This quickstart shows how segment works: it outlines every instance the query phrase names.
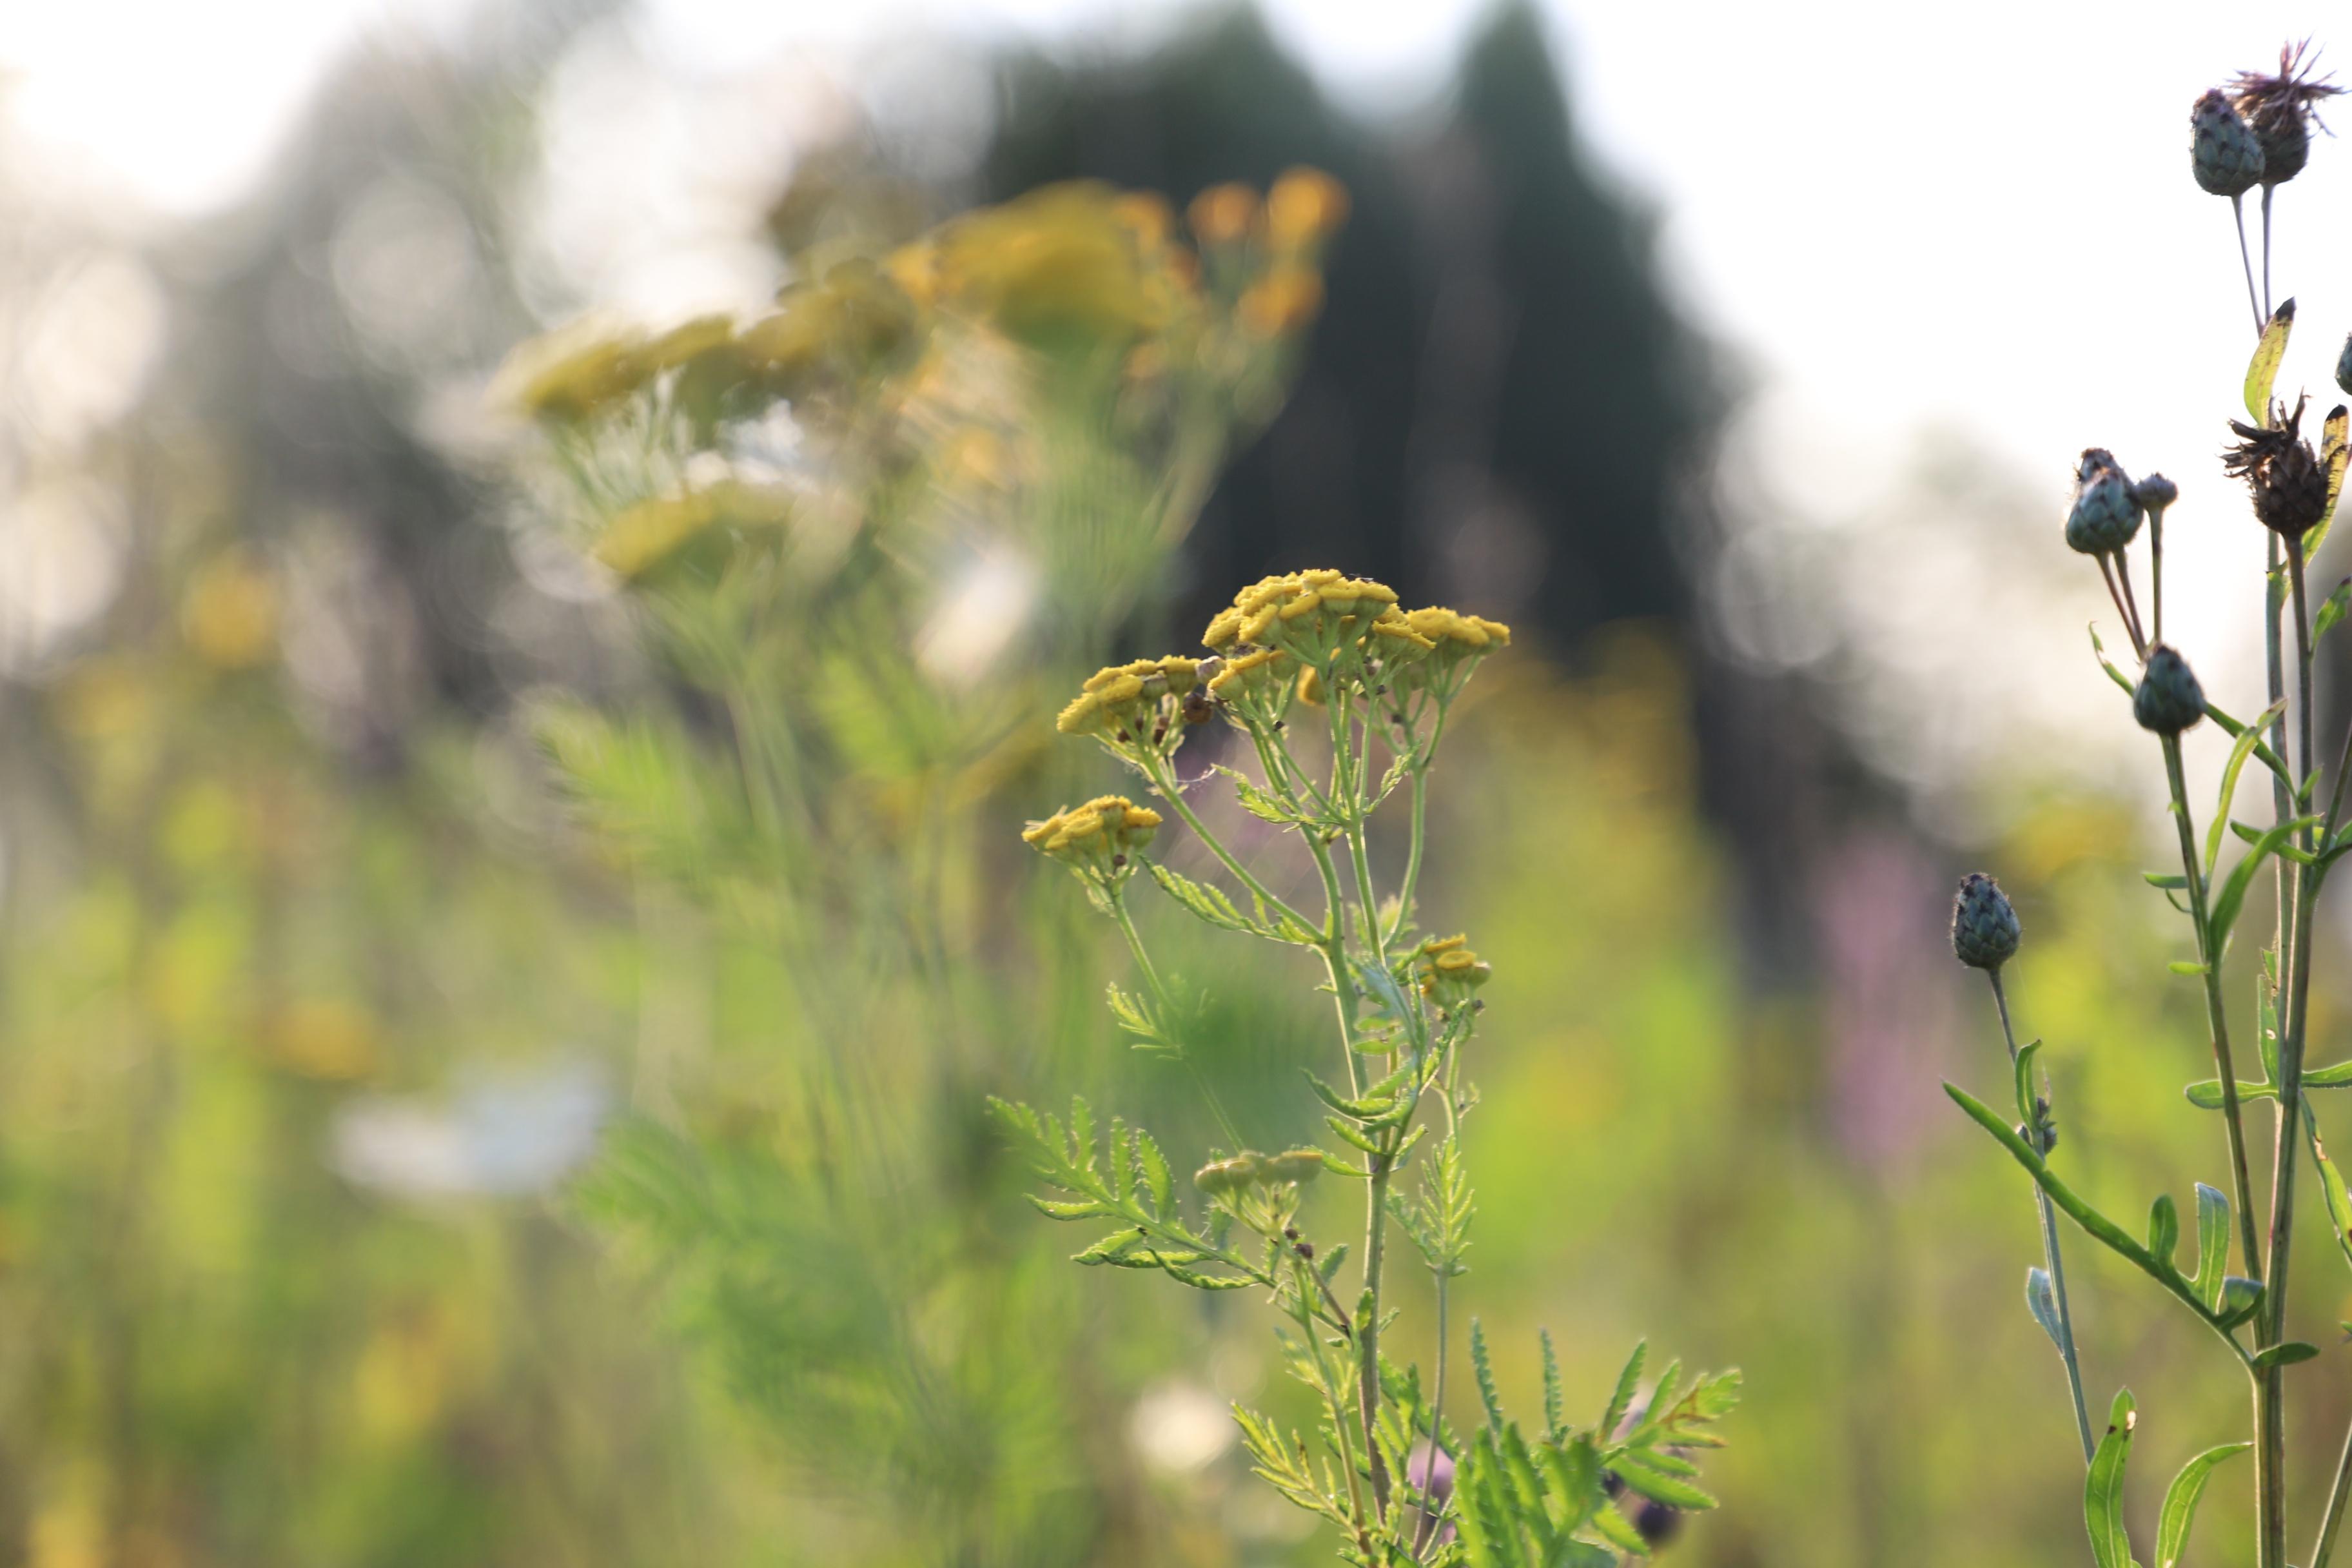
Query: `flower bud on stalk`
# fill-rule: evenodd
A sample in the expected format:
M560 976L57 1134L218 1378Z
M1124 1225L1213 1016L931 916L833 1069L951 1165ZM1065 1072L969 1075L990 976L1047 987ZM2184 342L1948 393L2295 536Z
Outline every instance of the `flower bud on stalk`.
M2126 474L2106 449L2091 447L2084 452L2078 463L2076 490L2065 527L2066 542L2077 552L2096 556L2126 549L2136 536L2143 520L2142 506Z
M2199 185L2209 194L2234 198L2242 195L2263 178L2265 155L2263 143L2219 89L2202 93L2192 108L2192 172Z
M1955 954L1964 965L1994 972L2016 954L2022 931L2012 905L1990 874L1970 872L1959 885L1952 912L1951 939Z
M2176 736L2195 725L2204 716L2205 700L2200 686L2186 661L2170 646L2159 644L2151 649L2134 699L2134 716L2142 728L2160 735Z
M2132 488L2132 498L2147 513L2160 517L2161 513L2178 500L2179 487L2160 473L2152 473L2138 480Z

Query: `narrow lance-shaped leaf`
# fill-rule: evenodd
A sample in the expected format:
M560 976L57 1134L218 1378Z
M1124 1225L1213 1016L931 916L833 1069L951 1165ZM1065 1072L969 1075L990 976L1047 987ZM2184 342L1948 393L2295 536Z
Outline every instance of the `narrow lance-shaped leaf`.
M2262 713L2252 724L2242 727L2234 739L2221 777L2217 811L2209 826L2203 875L2210 884L2218 868L2218 858L2225 828L2230 820L2236 788L2243 764L2260 742L2261 734L2284 710L2287 700L2283 698Z
M2201 1182L2196 1185L2198 1237L2198 1265L2192 1286L2198 1297L2210 1309L2218 1309L2222 1281L2226 1274L2231 1209L2227 1195Z
M2108 1426L2097 1447L2086 1478L2084 1499L2086 1525L2098 1568L2135 1568L2123 1520L2123 1483L2136 1417L2136 1405L2127 1388L2119 1392L2112 1405Z
M2262 861L2299 830L2319 825L2319 817L2306 816L2275 826L2263 835L2232 869L2215 900L2209 916L2208 953L2216 957L2226 951L2227 941Z
M2029 1268L2026 1278L2025 1297L2030 1313L2049 1337L2053 1346L2063 1352L2063 1348L2051 1279L2047 1270L2038 1266Z
M2324 1200L2333 1231L2348 1263L2352 1263L2352 1195L2347 1195L2346 1183L2338 1168L2326 1153L2317 1130L2315 1115L2307 1100L2302 1106L2304 1125L2315 1168L2319 1172Z
M2217 1465L2253 1447L2249 1441L2215 1447L2191 1458L2177 1475L2166 1492L2160 1513L2156 1568L2178 1568L2209 1476Z
M2305 1072L2300 1085L2305 1090L2352 1087L2352 1060ZM2201 1110L2221 1110L2224 1105L2219 1079L2197 1081L2185 1087L2184 1093L2189 1101ZM2276 1099L2278 1091L2275 1084L2240 1080L2237 1086L2240 1100L2246 1101ZM2268 1020L2272 1011L2266 1005L2263 1016Z
M2247 368L2242 390L2248 415L2257 422L2265 422L2273 385L2292 331L2296 303L2291 299L2281 304L2266 324Z
M2328 414L2324 426L2321 460L2326 473L2328 484L2326 507L2321 522L2307 534L2304 542L2305 560L2314 559L2331 531L2336 510L2344 486L2347 459L2352 457L2352 416L2344 405L2336 405Z
M2352 610L2352 577L2348 577L2338 584L2323 603L2314 618L2312 637L2315 647L2328 630L2342 621L2348 610ZM2340 461L2337 473L2331 482L2340 486ZM2334 504L2331 491L2331 510Z

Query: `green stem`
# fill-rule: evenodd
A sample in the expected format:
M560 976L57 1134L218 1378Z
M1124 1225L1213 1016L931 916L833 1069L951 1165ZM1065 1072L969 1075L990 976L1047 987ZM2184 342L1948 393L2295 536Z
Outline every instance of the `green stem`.
M2314 866L2295 861L2292 873L2294 926L2287 955L2288 999L2280 1031L2278 1100L2269 1226L2269 1255L2259 1343L2263 1348L2283 1342L2291 1246L2315 897L2317 880ZM2289 764L2302 792L2315 765L2312 658L2302 544L2299 537L2286 542L2290 595L2296 641L2298 755ZM2285 1529L2284 1486L2284 1368L2273 1366L2264 1371L2268 1419L2260 1431L2262 1450L2270 1461L2268 1483L2263 1494L2261 1525L2270 1563L2283 1563ZM2310 847L2310 829L2302 833L2306 854Z
M2066 1371L2073 1406L2086 1467L2095 1454L2095 1444L2084 1395L2053 1208L2047 1194L2036 1186L2035 1195L2045 1258L2053 1288L2059 1331L2059 1350ZM1994 995L2011 1061L2015 1067L2019 1054L1999 968L1986 971ZM2030 1136L2040 1139L2030 1107L2020 1108L2026 1116Z
M2240 1222L2240 1240L2244 1264L2252 1279L2262 1279L2262 1253L2252 1209L2252 1187L2242 1121L2216 955L2210 951L2206 889L2197 850L2178 736L2165 736L2162 741L2170 791L2201 965L2210 1038L2218 1071L2225 1080L2222 1088L2224 1121Z
M2233 213L2245 275L2250 308L2255 317L2255 330L2259 338L2267 320L2257 296L2246 238L2242 215L2242 198L2241 195L2231 196Z
M1417 1561L1436 1524L1438 1510L1428 1502L1441 1446L1443 1409L1446 1387L1448 1335L1448 1272L1439 1269L1434 1278L1437 1354L1433 1391L1429 1411L1429 1452L1418 1487L1423 1500L1422 1517L1416 1526L1411 1551ZM2347 1454L2352 1454L2352 1442L2347 1443Z
M2332 1554L2346 1507L2347 1489L2352 1489L2352 1430L2347 1430L2347 1438L2330 1491L2310 1568L2326 1568Z
M1351 1516L1360 1546L1366 1561L1370 1563L1372 1547L1361 1490L1353 1458L1347 1416L1338 1381L1325 1356L1321 1335L1315 1331L1307 1304L1313 1299L1308 1293L1307 1276L1314 1273L1312 1266L1294 1253L1293 1265L1299 1272L1295 1282L1301 1301L1300 1326L1314 1357L1318 1379L1333 1415L1333 1430L1340 1447L1341 1468L1349 1480ZM1370 1452L1377 1486L1381 1477L1376 1447ZM1371 1427L1367 1421L1367 1441L1371 1441Z

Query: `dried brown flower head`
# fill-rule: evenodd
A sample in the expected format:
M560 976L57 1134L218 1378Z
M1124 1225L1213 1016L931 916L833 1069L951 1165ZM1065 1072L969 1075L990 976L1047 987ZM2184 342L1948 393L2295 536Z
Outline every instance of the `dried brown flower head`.
M2293 178L2307 163L2311 125L2318 122L2315 106L2319 100L2341 94L2345 89L2331 83L2327 78L2310 74L2316 59L2307 58L2310 40L2282 47L2277 73L2241 72L2232 85L2236 108L2258 137L2264 153L2262 182L2270 186Z
M2232 420L2230 427L2241 439L2223 452L2225 474L2249 481L2256 517L2267 527L2287 538L2298 538L2326 518L2330 489L2326 467L2298 428L2307 400L2299 398L2292 413L2282 416L2275 404L2271 422L2261 428Z

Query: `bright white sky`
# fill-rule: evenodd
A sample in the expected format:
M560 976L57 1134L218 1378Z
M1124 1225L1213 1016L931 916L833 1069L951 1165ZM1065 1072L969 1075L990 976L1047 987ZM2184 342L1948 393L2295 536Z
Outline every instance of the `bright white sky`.
M1663 213L1666 264L1687 308L1747 362L1767 391L1755 414L1777 487L1804 511L1832 520L1879 492L1924 428L1959 431L2047 491L2055 531L2074 455L2086 444L2110 445L2134 472L2161 467L2184 483L2174 531L2176 641L2246 647L2247 594L2196 594L2196 578L2241 577L2263 543L2213 462L2252 334L2225 204L2189 182L2187 109L2196 93L2236 68L2271 64L2283 39L2318 35L2324 58L2352 81L2352 28L2340 4L1984 0L1969 8L1795 0L1546 0L1565 55L1578 123L1611 171ZM176 212L219 205L253 178L325 62L358 35L450 26L467 0L83 0L16 9L0 31L0 78L47 166L61 178L104 179ZM715 74L796 49L850 66L877 38L1036 34L1146 39L1166 27L1181 0L650 0L650 37L682 70ZM1484 0L1267 0L1272 22L1344 100L1374 104L1438 79ZM2330 374L2352 307L2352 107L2344 110L2345 144L2320 141L2311 171L2282 192L2277 280L2300 299L2301 332L2281 383L2335 398ZM2200 668L2226 684L2252 675L2216 658Z

